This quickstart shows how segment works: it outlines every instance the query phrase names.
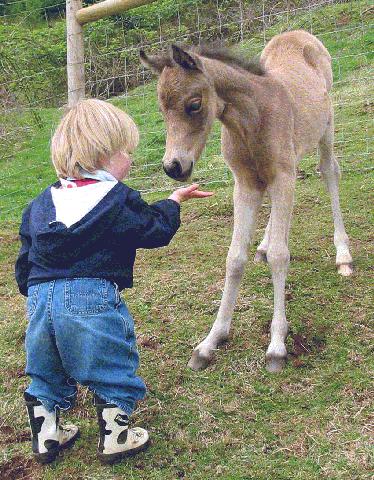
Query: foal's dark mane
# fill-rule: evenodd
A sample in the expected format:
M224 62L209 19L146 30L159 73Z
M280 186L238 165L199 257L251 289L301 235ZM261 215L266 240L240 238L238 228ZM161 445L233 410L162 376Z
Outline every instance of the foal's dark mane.
M235 68L235 67L243 69L253 74L260 76L266 74L262 67L258 56L248 60L239 54L235 53L228 48L211 46L212 45L201 45L201 46L193 48L193 51L204 57L220 61Z

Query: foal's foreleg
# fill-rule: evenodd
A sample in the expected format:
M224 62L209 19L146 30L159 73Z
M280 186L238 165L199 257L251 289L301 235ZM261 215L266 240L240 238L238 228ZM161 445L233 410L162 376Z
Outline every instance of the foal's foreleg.
M263 193L257 190L250 190L248 186L236 184L234 188L234 228L232 240L228 254L226 264L226 277L223 295L217 317L208 336L195 349L188 365L195 370L199 370L204 368L209 364L218 345L227 340L229 334L233 312L238 294L240 282L242 277L248 254L247 251L255 229L257 214L262 202Z
M290 257L288 246L288 236L291 220L293 205L295 182L295 176L291 174L279 174L272 185L268 187L272 205L271 214L271 222L269 238L269 243L267 251L267 260L271 270L274 290L274 311L271 326L271 341L266 354L267 369L271 372L277 372L281 370L285 363L287 356L285 341L288 330L288 324L286 319L285 304L285 286Z

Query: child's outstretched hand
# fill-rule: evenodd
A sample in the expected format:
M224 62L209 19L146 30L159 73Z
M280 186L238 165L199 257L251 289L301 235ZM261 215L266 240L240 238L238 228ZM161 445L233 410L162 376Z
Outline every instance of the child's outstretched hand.
M200 184L193 184L189 186L175 190L169 198L179 203L195 198L205 198L214 195L214 192L207 192L198 190Z

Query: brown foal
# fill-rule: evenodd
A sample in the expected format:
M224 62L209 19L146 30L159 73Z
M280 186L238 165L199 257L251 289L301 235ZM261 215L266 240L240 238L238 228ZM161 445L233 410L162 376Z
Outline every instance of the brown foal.
M166 148L162 167L170 177L182 181L188 178L205 145L214 120L218 118L222 124L222 154L234 177L234 231L227 259L224 292L217 317L208 336L194 350L189 366L197 370L207 366L218 346L228 338L234 308L247 257L247 251L255 230L256 218L266 191L271 200L271 212L264 238L258 247L255 259L267 261L271 270L274 289L274 312L271 327L271 340L266 355L267 369L274 372L283 369L287 355L285 344L288 327L285 311L285 285L290 256L288 246L288 238L292 214L297 166L302 157L318 145L320 153L320 171L330 193L334 224L334 241L336 248L336 263L340 274L347 276L352 273L352 261L339 203L338 185L340 170L333 151L334 135L334 112L329 92L332 85L331 57L321 42L314 36L304 31L291 31L274 37L265 47L258 63L247 62L226 51L201 47L188 49L173 46L169 55L148 56L141 51L141 62L159 75L158 92L159 103L166 123L167 133Z

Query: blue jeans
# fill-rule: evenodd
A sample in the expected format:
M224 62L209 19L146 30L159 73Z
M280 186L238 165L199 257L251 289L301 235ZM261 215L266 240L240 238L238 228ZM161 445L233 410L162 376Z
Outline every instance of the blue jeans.
M31 383L26 391L39 399L50 412L56 408L67 409L74 405L77 392L76 383L86 386L104 400L117 405L130 416L135 407L135 403L145 397L146 389L144 382L136 373L139 363L133 320L125 304L121 300L116 285L104 279L94 278L75 278L73 279L60 279L32 286L28 288L27 311L29 322L26 334L26 351L27 357L26 374L31 377Z

